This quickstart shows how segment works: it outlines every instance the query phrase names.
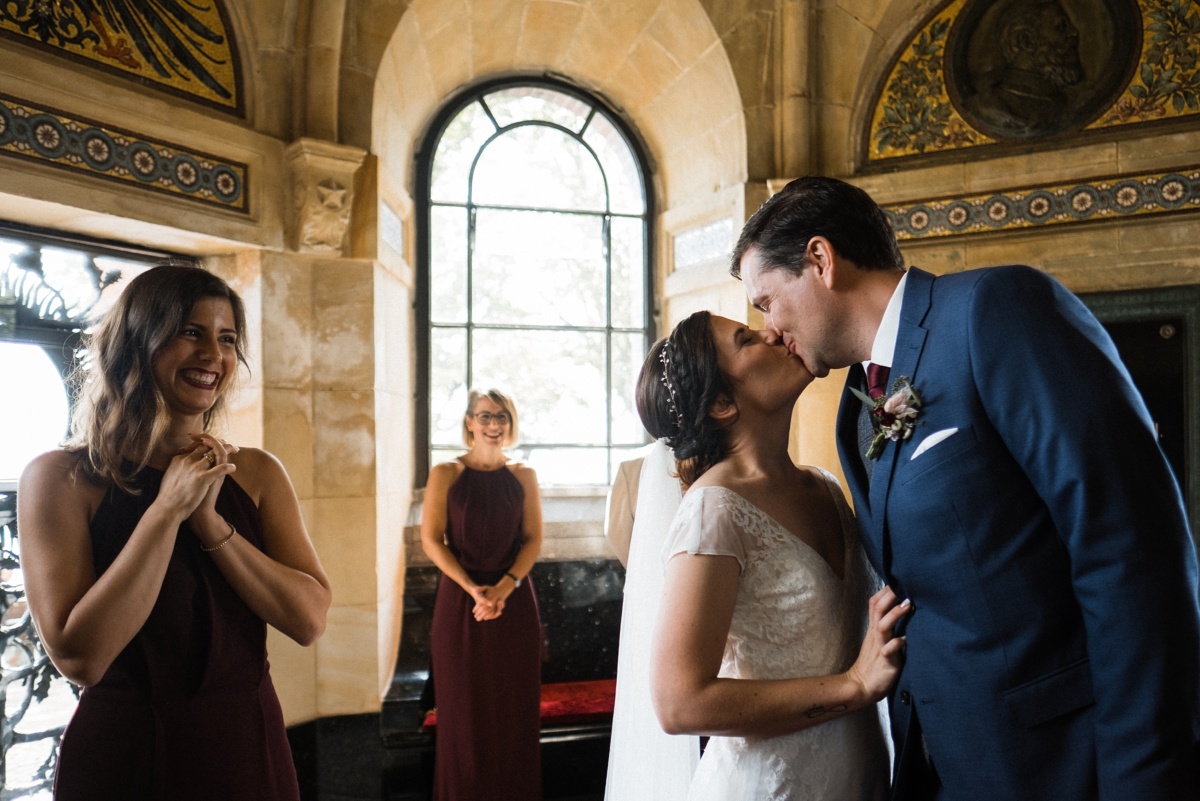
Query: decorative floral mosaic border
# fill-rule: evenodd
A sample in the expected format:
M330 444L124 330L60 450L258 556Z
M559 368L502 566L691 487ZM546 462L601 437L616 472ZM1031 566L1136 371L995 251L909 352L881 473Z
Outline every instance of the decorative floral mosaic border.
M0 94L0 154L11 156L114 180L220 208L248 213L248 166L107 126Z
M924 201L903 205L891 205L884 208L900 240L909 240L998 231L1113 218L1200 209L1200 168L1184 171L1099 179L1085 184L1064 184L1003 192Z

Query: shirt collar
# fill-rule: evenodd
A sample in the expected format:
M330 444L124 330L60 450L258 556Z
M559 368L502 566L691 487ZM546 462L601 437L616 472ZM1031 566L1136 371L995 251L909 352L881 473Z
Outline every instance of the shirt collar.
M895 288L883 315L872 346L870 362L889 367L893 365L896 342L897 341L904 290L908 275L906 270ZM863 362L864 369L869 362Z

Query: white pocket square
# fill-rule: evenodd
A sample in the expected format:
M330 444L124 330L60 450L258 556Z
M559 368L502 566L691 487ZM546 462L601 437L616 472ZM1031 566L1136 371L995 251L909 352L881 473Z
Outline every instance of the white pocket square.
M910 461L914 460L930 449L958 432L958 428L950 428L941 430L933 433L924 438L910 458Z

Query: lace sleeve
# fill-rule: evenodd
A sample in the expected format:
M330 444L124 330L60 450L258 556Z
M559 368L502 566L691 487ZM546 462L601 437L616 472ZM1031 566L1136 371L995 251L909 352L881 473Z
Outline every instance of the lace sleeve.
M733 556L739 563L740 569L744 571L752 544L752 538L746 529L744 516L738 513L735 495L722 487L695 487L685 495L668 534L663 553L663 563L678 554Z

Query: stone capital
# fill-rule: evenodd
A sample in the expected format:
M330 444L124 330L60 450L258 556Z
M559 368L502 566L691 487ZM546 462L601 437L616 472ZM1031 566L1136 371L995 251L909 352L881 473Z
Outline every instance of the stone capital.
M288 217L288 238L290 248L300 252L318 252L345 255L347 247L347 236L354 200L354 179L367 154L363 149L310 138L302 138L288 146L285 152L291 198Z

